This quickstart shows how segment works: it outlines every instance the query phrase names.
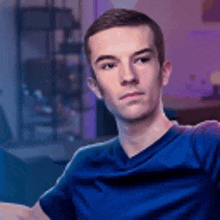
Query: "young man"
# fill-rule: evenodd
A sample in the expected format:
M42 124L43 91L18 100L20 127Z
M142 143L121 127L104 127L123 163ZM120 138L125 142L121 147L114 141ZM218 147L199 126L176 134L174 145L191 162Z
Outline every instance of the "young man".
M135 11L122 9L114 9L107 12L100 17L90 26L85 37L85 50L93 75L88 80L88 85L99 99L103 99L108 109L115 117L117 124L119 136L105 143L98 144L80 149L73 157L62 176L58 180L55 186L45 193L31 210L26 210L29 214L28 219L83 219L115 219L156 219L203 220L220 219L219 207L220 199L220 177L219 173L220 163L220 139L219 135L220 129L219 123L212 121L202 123L196 126L179 126L167 119L164 113L161 99L163 86L167 85L172 68L172 64L164 59L164 49L163 36L160 28L154 21L144 14Z

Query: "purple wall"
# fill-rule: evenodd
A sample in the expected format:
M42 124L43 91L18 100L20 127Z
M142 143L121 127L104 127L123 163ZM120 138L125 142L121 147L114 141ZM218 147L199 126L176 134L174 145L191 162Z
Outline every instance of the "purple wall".
M171 77L170 82L164 90L164 95L201 97L204 93L208 93L213 89L209 81L209 74L216 70L220 70L220 58L219 54L220 48L220 23L204 23L202 20L202 0L196 0L193 1L189 0L182 1L170 0L165 1L161 0L153 1L147 0L139 0L134 8L146 13L157 21L162 27L165 37L167 58L173 62L173 73ZM191 80L193 74L195 79L196 80Z

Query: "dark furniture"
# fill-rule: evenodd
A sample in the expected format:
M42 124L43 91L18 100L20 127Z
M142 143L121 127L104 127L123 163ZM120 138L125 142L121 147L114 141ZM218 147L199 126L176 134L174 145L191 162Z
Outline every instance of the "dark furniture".
M47 157L42 157L34 158L28 162L20 159L9 153L1 147L0 149L0 169L1 173L0 184L0 202L9 202L22 204L30 206L33 206L38 199L40 195L54 185L57 179L62 173L66 164L57 164L51 159Z
M216 120L220 121L220 101L211 100L207 101L202 100L198 98L186 97L172 97L164 96L163 99L164 107L168 109L173 109L171 110L176 111L176 118L173 120L177 120L180 124L186 125L189 124L194 125L205 120Z

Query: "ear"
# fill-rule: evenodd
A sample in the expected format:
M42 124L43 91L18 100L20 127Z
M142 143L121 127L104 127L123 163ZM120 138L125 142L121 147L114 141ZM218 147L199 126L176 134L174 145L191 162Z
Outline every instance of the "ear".
M172 70L172 63L169 61L165 61L163 64L161 72L162 74L162 86L166 86L168 84L169 80Z
M88 77L87 80L87 84L88 86L91 90L96 96L98 99L103 99L103 97L99 86L97 80L92 77Z

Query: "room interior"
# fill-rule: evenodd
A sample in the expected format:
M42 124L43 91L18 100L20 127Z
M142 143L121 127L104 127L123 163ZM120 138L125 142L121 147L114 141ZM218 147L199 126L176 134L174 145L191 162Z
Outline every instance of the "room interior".
M196 124L205 120L220 120L220 18L219 14L220 0L160 0L156 1L144 0L65 0L0 0L0 40L1 44L0 103L0 143L1 169L2 177L0 183L0 201L18 203L32 206L41 194L53 186L76 150L83 146L107 140L117 135L116 126L112 116L106 109L103 102L96 100L95 96L89 91L86 85L85 78L91 74L82 50L83 36L92 21L105 11L112 8L128 8L138 10L147 14L159 23L164 33L167 59L171 60L173 65L173 72L169 84L163 89L163 99L165 112L169 118L181 124Z

